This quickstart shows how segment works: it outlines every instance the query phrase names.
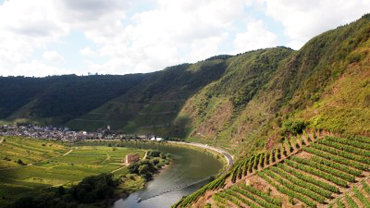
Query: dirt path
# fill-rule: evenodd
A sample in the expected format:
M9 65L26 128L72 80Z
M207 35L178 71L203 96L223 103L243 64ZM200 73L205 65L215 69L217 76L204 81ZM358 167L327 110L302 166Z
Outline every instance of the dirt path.
M66 156L72 152L73 150L72 149L70 150L66 153L61 156Z
M224 156L228 162L228 167L230 167L234 164L234 160L232 155L225 151L224 150L209 146L209 145L197 143L178 142L173 141L169 141L169 143L177 144L188 145L203 148L216 152L220 153L220 154L224 155Z
M144 156L143 159L144 160L147 158L148 152L149 151L146 151Z
M126 167L126 164L123 164L123 166L116 169L110 172L113 173L114 173Z
M101 164L105 162L110 160L111 157L107 151L106 153L106 157L101 163Z

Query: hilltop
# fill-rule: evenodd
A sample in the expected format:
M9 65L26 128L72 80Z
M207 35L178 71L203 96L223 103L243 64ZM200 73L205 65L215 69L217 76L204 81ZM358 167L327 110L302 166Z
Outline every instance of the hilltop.
M217 56L192 64L184 64L167 68L161 71L145 74L137 74L120 76L106 75L97 75L80 77L71 75L40 78L32 78L16 77L0 78L0 120L14 122L34 122L45 124L68 126L74 129L94 130L110 125L112 129L118 129L137 134L153 133L165 137L178 138L210 144L235 152L240 152L249 154L276 146L286 136L301 133L303 129L323 129L347 136L354 135L362 135L366 136L370 134L370 80L369 59L370 15L364 15L360 20L326 32L314 38L298 51L283 47L262 49L232 56L224 55Z

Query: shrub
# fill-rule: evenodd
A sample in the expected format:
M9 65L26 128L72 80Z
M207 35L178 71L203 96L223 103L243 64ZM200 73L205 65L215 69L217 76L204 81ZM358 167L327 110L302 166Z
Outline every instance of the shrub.
M265 170L264 172L269 176L280 183L283 186L295 192L300 193L309 197L318 202L323 203L324 203L325 199L325 198L317 194L310 190L303 188L292 183L288 181L283 179L269 170Z
M307 124L306 122L299 120L295 121L289 121L283 122L282 131L281 129L281 134L282 136L295 135L302 134L304 129L306 128Z
M329 154L321 150L316 149L312 148L305 148L304 150L315 155L319 156L328 160L331 160L338 163L349 166L355 168L359 170L365 170L365 172L368 168L367 169L366 165L353 161L347 159L337 155Z
M314 192L327 198L331 198L331 193L316 186L299 179L294 177L275 167L271 167L272 171L288 180L294 184L301 187L305 188Z
M18 159L17 163L20 165L27 165L20 159Z
M358 208L358 206L355 202L350 196L346 194L345 197L348 204L351 208Z
M325 179L334 183L339 186L347 188L348 186L348 184L344 181L333 176L329 174L327 174L321 171L311 167L297 163L295 163L289 160L284 161L290 166L294 168L299 169L303 171L317 176Z
M322 171L330 174L339 178L341 178L349 182L355 182L355 176L351 175L348 175L348 174L338 170L332 168L328 166L322 165L312 160L305 159L299 158L294 156L294 157L290 158L294 161L298 163L304 164L313 168L315 168Z
M366 198L365 197L355 186L353 189L353 190L355 194L356 198L358 198L362 203L363 204L364 204L366 208L370 208L370 201Z
M246 186L245 184L242 184L238 187L241 187L243 189L247 190L247 191L252 193L260 197L266 201L277 206L280 206L281 208L282 202L280 200L273 198L270 195L271 189L269 188L267 193L265 193L261 191L250 186Z
M278 185L275 183L270 179L262 172L258 172L257 174L266 181L273 186L280 192L289 196L292 197L296 198L303 202L310 207L316 207L315 203L311 200L305 196L302 195L288 189L283 186Z
M363 171L355 170L351 169L347 167L347 166L332 162L328 160L322 159L316 156L314 156L310 159L320 164L327 165L325 166L336 168L334 169L340 170L349 174L356 176L361 176L362 172Z

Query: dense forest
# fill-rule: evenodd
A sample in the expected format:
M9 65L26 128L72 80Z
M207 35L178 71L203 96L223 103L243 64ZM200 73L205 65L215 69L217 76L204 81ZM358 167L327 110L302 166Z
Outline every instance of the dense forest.
M73 75L53 76L42 78L18 77L0 77L0 118L9 118L7 119L24 118L41 122L45 124L63 124L69 120L80 116L98 107L108 101L124 93L134 85L141 81L144 76L141 74L118 76L106 75L79 76Z

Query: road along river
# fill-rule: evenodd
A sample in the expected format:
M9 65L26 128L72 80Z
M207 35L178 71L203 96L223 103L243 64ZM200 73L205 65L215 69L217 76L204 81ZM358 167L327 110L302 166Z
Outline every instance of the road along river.
M216 176L222 168L222 163L212 156L199 151L181 146L171 145L167 145L145 142L140 142L136 143L125 143L125 147L130 147L144 149L157 149L164 153L170 153L172 158L171 164L154 177L154 180L150 181L143 189L133 193L128 198L119 200L114 203L113 208L164 208L169 207L186 195L190 194L209 182L210 176ZM142 200L138 204L138 197Z

